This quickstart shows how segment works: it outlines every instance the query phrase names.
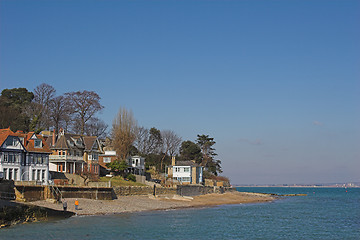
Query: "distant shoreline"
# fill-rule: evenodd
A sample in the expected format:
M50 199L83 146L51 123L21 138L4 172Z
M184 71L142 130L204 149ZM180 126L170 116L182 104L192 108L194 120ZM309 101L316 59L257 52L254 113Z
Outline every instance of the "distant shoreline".
M272 187L291 188L291 187L294 188L360 188L360 186L350 186L352 187L346 186L316 186L312 185L312 186L301 185L291 186L293 185L287 186L275 186L263 185L249 186L245 185L242 185L238 186L232 186L236 188L237 187Z

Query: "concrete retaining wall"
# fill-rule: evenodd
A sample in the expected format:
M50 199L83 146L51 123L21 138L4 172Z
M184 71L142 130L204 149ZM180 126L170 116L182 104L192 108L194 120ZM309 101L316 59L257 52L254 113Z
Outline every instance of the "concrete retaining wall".
M76 187L64 186L60 186L58 187L62 194L63 199L64 198L84 198L100 200L112 200L113 198L113 189L108 187Z
M0 179L0 199L10 200L14 200L15 199L14 182L15 181L9 180Z
M111 200L115 198L112 188L104 187L79 187L61 186L57 186L61 192L63 198L84 198L102 200ZM16 195L16 199L22 201L33 201L56 198L55 197L51 190L51 186L26 186L16 185L15 188Z
M43 200L48 198L49 192L44 189L47 187L43 186L39 186L21 185L16 185L15 188L16 196L16 200L21 201L32 201Z

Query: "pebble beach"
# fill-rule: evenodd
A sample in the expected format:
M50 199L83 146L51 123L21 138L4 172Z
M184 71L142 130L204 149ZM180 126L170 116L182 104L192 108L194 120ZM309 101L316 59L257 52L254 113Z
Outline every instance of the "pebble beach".
M134 212L158 210L163 210L198 207L208 207L229 204L237 204L256 203L274 201L276 197L265 194L237 192L229 192L224 194L210 194L192 197L184 197L177 195L161 195L154 197L153 195L135 196L122 196L117 199L111 200L78 199L79 203L79 208L75 211L75 198L70 198L64 200L67 201L67 211L73 212L77 215L93 215L116 214ZM43 200L41 201L29 202L28 204L44 207L56 210L63 210L63 205L58 203Z

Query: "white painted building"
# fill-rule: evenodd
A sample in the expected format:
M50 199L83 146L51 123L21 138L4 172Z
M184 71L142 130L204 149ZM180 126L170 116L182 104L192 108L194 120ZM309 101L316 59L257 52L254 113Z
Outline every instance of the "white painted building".
M175 162L175 158L173 158L172 162L172 166L168 166L168 175L172 175L172 178L177 181L183 184L199 184L203 182L203 167L197 164L192 161L180 161L176 163Z
M144 175L145 173L145 158L144 158L140 156L132 156L127 159L127 163L129 166L128 171L131 173L139 175Z
M0 172L3 172L4 179L19 181L40 181L44 183L47 183L49 179L49 154L52 153L42 137L37 135L33 132L25 134L19 131L15 133L8 129L0 129Z

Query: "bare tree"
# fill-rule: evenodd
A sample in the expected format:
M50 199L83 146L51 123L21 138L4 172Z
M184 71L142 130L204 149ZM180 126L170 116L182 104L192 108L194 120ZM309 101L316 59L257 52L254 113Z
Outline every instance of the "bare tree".
M165 154L169 154L170 157L175 156L177 152L178 152L182 142L182 138L177 135L174 131L170 130L163 130L161 132L163 143L163 149Z
M50 101L49 108L49 116L55 129L56 133L58 133L60 128L67 128L66 124L67 120L71 118L72 109L69 106L67 99L63 96L59 96L54 98Z
M163 144L163 148L164 154L161 160L160 167L161 170L162 168L163 162L168 153L170 156L170 157L174 156L177 151L178 151L182 141L181 137L178 136L174 131L170 130L164 130L162 131L161 132L162 140Z
M114 150L116 150L119 160L125 160L128 155L132 145L136 138L137 122L134 117L132 112L124 108L120 108L118 113L114 120L111 133L112 143Z
M26 111L27 115L31 118L30 129L31 130L35 131L39 131L42 129L48 129L50 125L50 121L48 117L49 113L49 106L51 102L55 95L56 91L52 86L45 83L42 83L34 89L34 98L30 105L26 108Z
M143 127L138 127L136 130L136 138L134 142L134 145L141 154L146 154L147 143L149 136L149 131L147 128Z
M134 144L137 149L140 153L144 155L153 154L158 154L161 152L162 148L162 138L160 130L157 129L153 127L150 130L143 127L141 127L137 129L136 139Z
M81 92L81 91L65 93L65 97L66 95L69 99L69 102L74 112L80 120L80 134L84 134L85 130L85 124L98 112L102 109L104 108L100 103L100 99L101 99L99 95L93 91L86 91L86 90Z
M108 126L103 120L96 118L91 118L85 127L85 131L86 135L91 136L97 136L98 138L105 139L107 135L107 130Z
M44 106L48 106L49 102L54 98L56 91L52 86L45 83L42 83L34 89L34 101Z

